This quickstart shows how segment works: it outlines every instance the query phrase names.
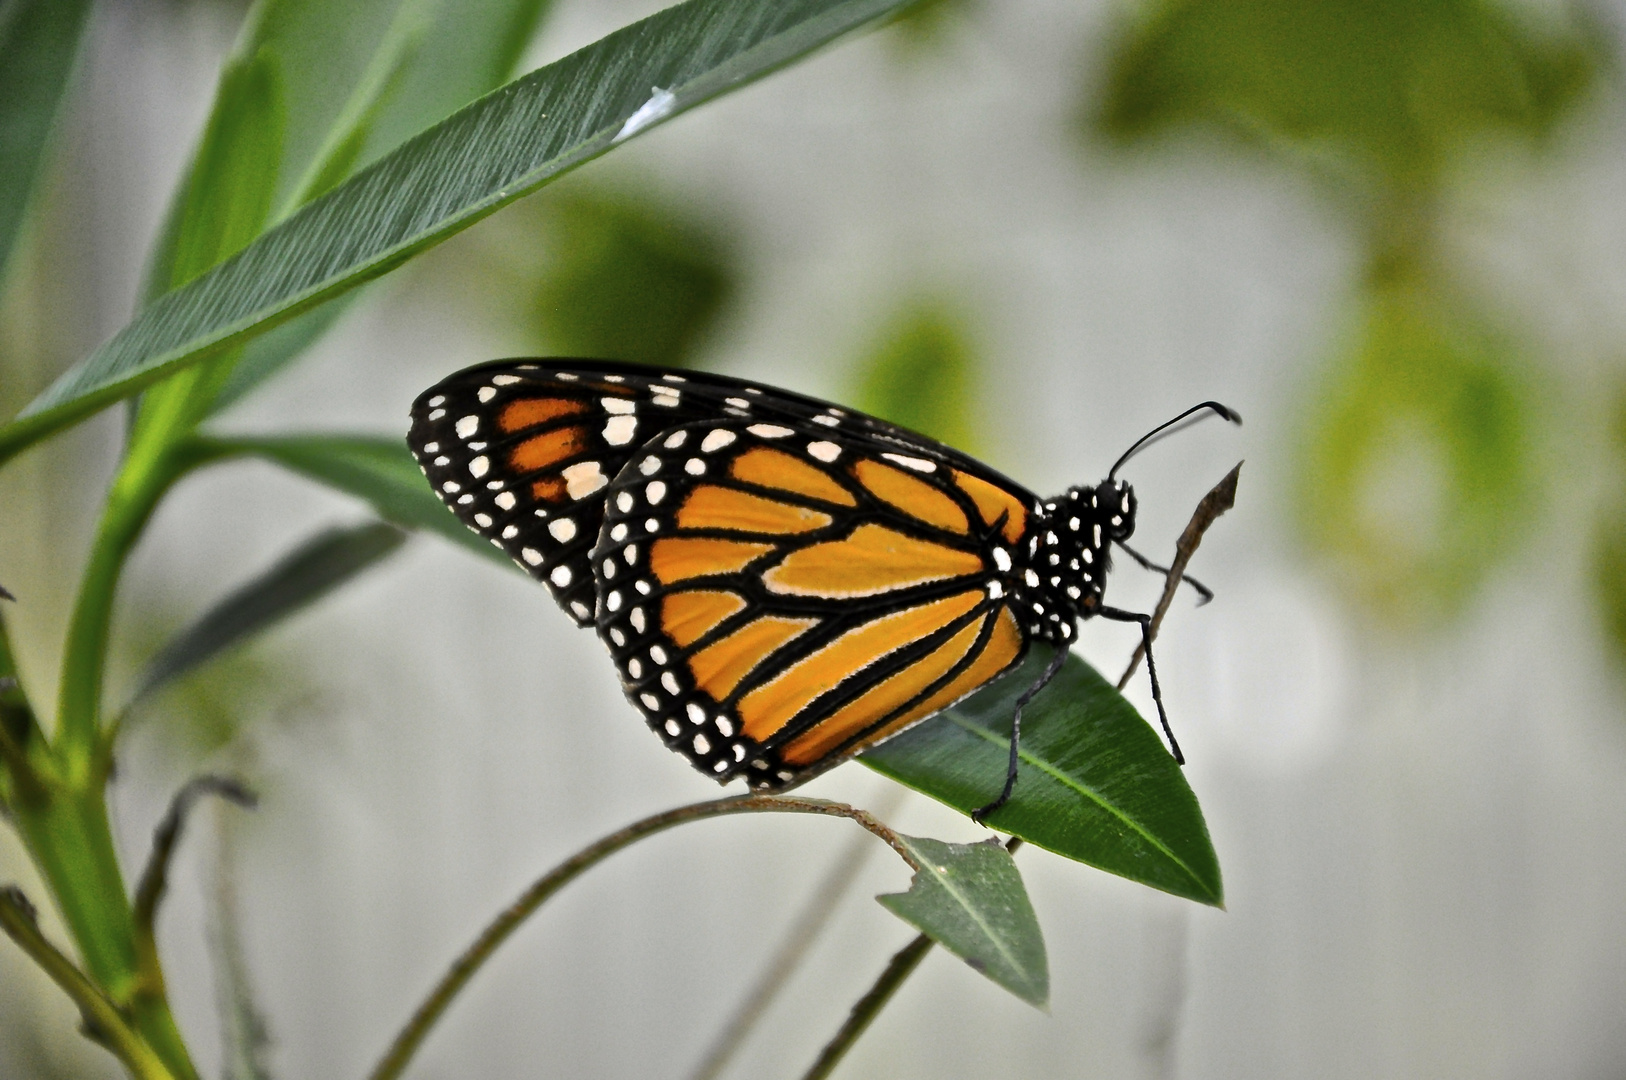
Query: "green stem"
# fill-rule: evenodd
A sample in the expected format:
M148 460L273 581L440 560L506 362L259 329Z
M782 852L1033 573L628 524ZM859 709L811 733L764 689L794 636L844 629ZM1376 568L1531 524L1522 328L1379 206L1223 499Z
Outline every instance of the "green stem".
M803 1080L825 1080L906 979L910 976L933 945L933 939L921 933L893 957L880 977L867 993L855 1003L847 1019L837 1033L823 1049L811 1068L804 1075Z
M137 1080L175 1080L175 1076L154 1051L130 1026L114 1004L59 950L40 932L33 908L18 888L8 887L0 890L0 926L67 994L78 1006L84 1019L87 1034L107 1048L121 1060Z
M134 924L115 850L102 786L97 784L87 790L70 790L52 785L41 800L22 803L14 808L14 821L59 910L92 980L127 1013L131 1023L167 1064L167 1072L189 1080L197 1075L166 1000L161 972L141 965L135 946Z
M128 556L163 494L179 475L170 458L138 459L132 452L114 481L80 586L67 637L61 675L55 747L71 786L99 786L106 766L100 733L100 709L113 609L119 580Z
M536 881L513 904L498 915L454 963L409 1020L371 1074L369 1080L394 1080L399 1077L428 1033L473 975L508 937L555 892L606 857L642 839L675 826L702 819L744 813L796 813L843 817L853 820L888 843L914 870L919 868L896 834L868 813L848 805L813 799L750 795L688 805L646 818L603 838L575 854Z
M854 1004L846 1021L823 1049L802 1080L825 1080L890 1000L902 983L908 979L935 942L925 934L920 934L894 956L870 990ZM1007 852L1014 854L1024 843L1023 838L1013 836L1005 844Z

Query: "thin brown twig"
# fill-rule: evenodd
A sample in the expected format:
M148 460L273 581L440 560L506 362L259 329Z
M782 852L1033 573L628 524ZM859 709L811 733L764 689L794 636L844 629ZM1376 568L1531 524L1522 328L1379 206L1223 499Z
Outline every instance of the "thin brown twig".
M687 822L742 813L795 813L842 817L853 820L888 844L916 871L920 867L896 833L867 812L845 804L816 799L778 796L744 795L688 805L648 817L607 836L576 853L537 880L482 931L473 943L457 958L407 1022L370 1075L370 1080L396 1080L430 1031L468 981L514 931L559 889L605 858L643 838Z
M1168 571L1163 592L1152 616L1149 636L1154 639L1178 589L1186 567L1198 548L1206 531L1217 519L1234 506L1237 484L1242 463L1240 461L1199 503L1191 519L1176 544L1176 553ZM1123 674L1117 684L1117 689L1122 691L1138 667L1145 651L1144 642L1137 646Z
M197 799L207 794L213 794L246 808L253 808L257 802L255 795L237 779L216 775L202 775L194 778L182 787L173 798L167 812L155 830L152 849L135 893L132 909L134 942L141 979L150 984L143 988L151 992L161 990L161 967L158 960L155 938L155 923L157 910L167 886L167 871L189 811Z

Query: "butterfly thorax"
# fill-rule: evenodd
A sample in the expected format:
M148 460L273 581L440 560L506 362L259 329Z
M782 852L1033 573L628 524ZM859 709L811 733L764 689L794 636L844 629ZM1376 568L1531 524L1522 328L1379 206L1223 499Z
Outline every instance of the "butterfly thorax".
M1127 540L1134 532L1136 502L1130 485L1112 479L1097 486L1076 486L1042 504L1041 515L1035 516L1012 573L1014 584L1011 607L1027 622L1029 633L1055 643L1071 642L1076 634L1076 621L1096 615L1102 604L1112 542Z

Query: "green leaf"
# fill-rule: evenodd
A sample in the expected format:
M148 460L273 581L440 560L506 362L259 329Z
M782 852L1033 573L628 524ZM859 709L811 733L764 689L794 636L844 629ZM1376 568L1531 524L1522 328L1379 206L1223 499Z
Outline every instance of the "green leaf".
M1219 866L1197 800L1159 737L1122 696L1083 660L1072 654L1050 684L1029 705L1023 714L1020 773L1010 803L989 818L990 825L1064 856L1183 897L1218 906L1223 896ZM1021 666L959 704L907 730L862 755L859 760L882 773L968 814L994 800L1005 776L1012 715L1016 699L1039 678L1053 653L1036 646Z
M391 149L429 125L439 121L512 78L539 24L552 6L551 0L460 0L456 3L439 2L431 7L434 21L398 91L393 92L377 123L366 152L372 156Z
M548 351L562 355L611 357L679 368L690 363L734 286L723 243L707 229L652 204L622 196L578 193L551 201L543 221L551 257L536 290L536 316Z
M0 282L4 281L9 256L16 244L46 153L50 134L68 83L89 7L88 0L12 0L0 3Z
M861 381L856 404L865 411L932 437L970 453L976 453L976 415L978 358L968 329L952 304L918 301L908 305L896 315L860 367Z
M201 618L170 641L147 665L139 680L132 704L248 637L258 633L317 600L394 552L408 535L392 524L373 523L362 526L324 531L221 600Z
M269 220L282 151L283 115L280 75L274 55L262 49L249 55L232 57L225 65L206 129L168 223L162 245L149 268L148 292L165 293L194 279L252 242ZM239 358L240 350L230 350L165 381L143 397L132 433L132 459L146 459L146 451L173 440L176 434L190 429L207 412Z
M878 902L965 961L976 970L1025 1001L1042 1008L1047 1004L1049 991L1047 958L1042 933L1014 860L997 839L969 845L899 835L918 867L909 892L877 896Z
M434 494L403 440L379 437L310 435L254 438L211 438L198 443L207 452L221 455L248 454L265 458L326 485L367 501L385 519L403 527L433 531L509 568L513 568L512 560L460 523Z
M0 459L188 363L221 350L390 269L561 174L682 111L749 82L898 7L907 0L689 0L630 26L494 92L413 139L279 224L234 258L145 308L128 327L53 384L0 433Z
M253 241L269 219L283 147L284 111L281 78L276 57L264 49L234 58L224 66L211 113L184 186L169 250L154 284L156 292L167 292L194 279Z
M331 189L349 176L359 161L379 115L402 80L430 25L424 5L416 0L408 0L401 4L390 28L306 171L291 193L283 216Z
M353 292L338 297L305 312L265 333L252 338L240 351L241 355L216 392L209 409L211 414L221 412L286 367L329 330L348 310L361 293Z

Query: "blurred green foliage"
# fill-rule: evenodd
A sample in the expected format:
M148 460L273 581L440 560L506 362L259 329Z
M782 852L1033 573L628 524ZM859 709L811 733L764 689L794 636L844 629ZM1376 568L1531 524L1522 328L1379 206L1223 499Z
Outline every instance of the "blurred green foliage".
M549 351L565 355L614 358L677 367L691 365L734 289L735 275L726 241L717 229L690 220L647 197L577 190L550 201L540 229L549 257L535 284L534 305L537 332Z
M1595 528L1592 557L1592 576L1604 629L1616 661L1626 668L1626 390L1617 395L1610 433L1611 470L1610 479L1615 488L1606 501Z
M1437 223L1448 196L1445 176L1468 148L1489 138L1543 147L1610 61L1600 29L1576 11L1568 21L1486 0L1162 0L1129 21L1114 41L1103 80L1083 110L1086 131L1122 147L1182 127L1218 127L1321 181L1353 217L1366 251L1355 301L1361 310L1359 334L1327 370L1300 439L1298 511L1305 535L1356 604L1393 622L1426 624L1459 610L1498 559L1514 549L1528 515L1531 369L1519 365L1506 334L1452 285L1451 260L1439 249Z
M964 22L979 0L917 0L889 22L888 42L899 59L910 61L930 54L942 46L956 26Z
M1156 5L1116 43L1092 122L1098 132L1124 142L1192 122L1214 122L1266 140L1288 139L1342 155L1348 163L1396 184L1429 181L1463 139L1486 130L1538 139L1546 135L1595 77L1602 61L1598 37L1585 29L1537 25L1533 19L1486 0L1172 0Z
M1298 506L1305 535L1327 559L1349 597L1370 611L1400 622L1428 621L1453 614L1498 558L1515 546L1532 511L1530 390L1511 349L1422 280L1377 285L1363 297L1358 331L1308 414L1299 454Z
M977 412L979 356L972 335L957 306L940 300L911 300L893 315L859 363L855 403L863 410L974 454L978 453Z

